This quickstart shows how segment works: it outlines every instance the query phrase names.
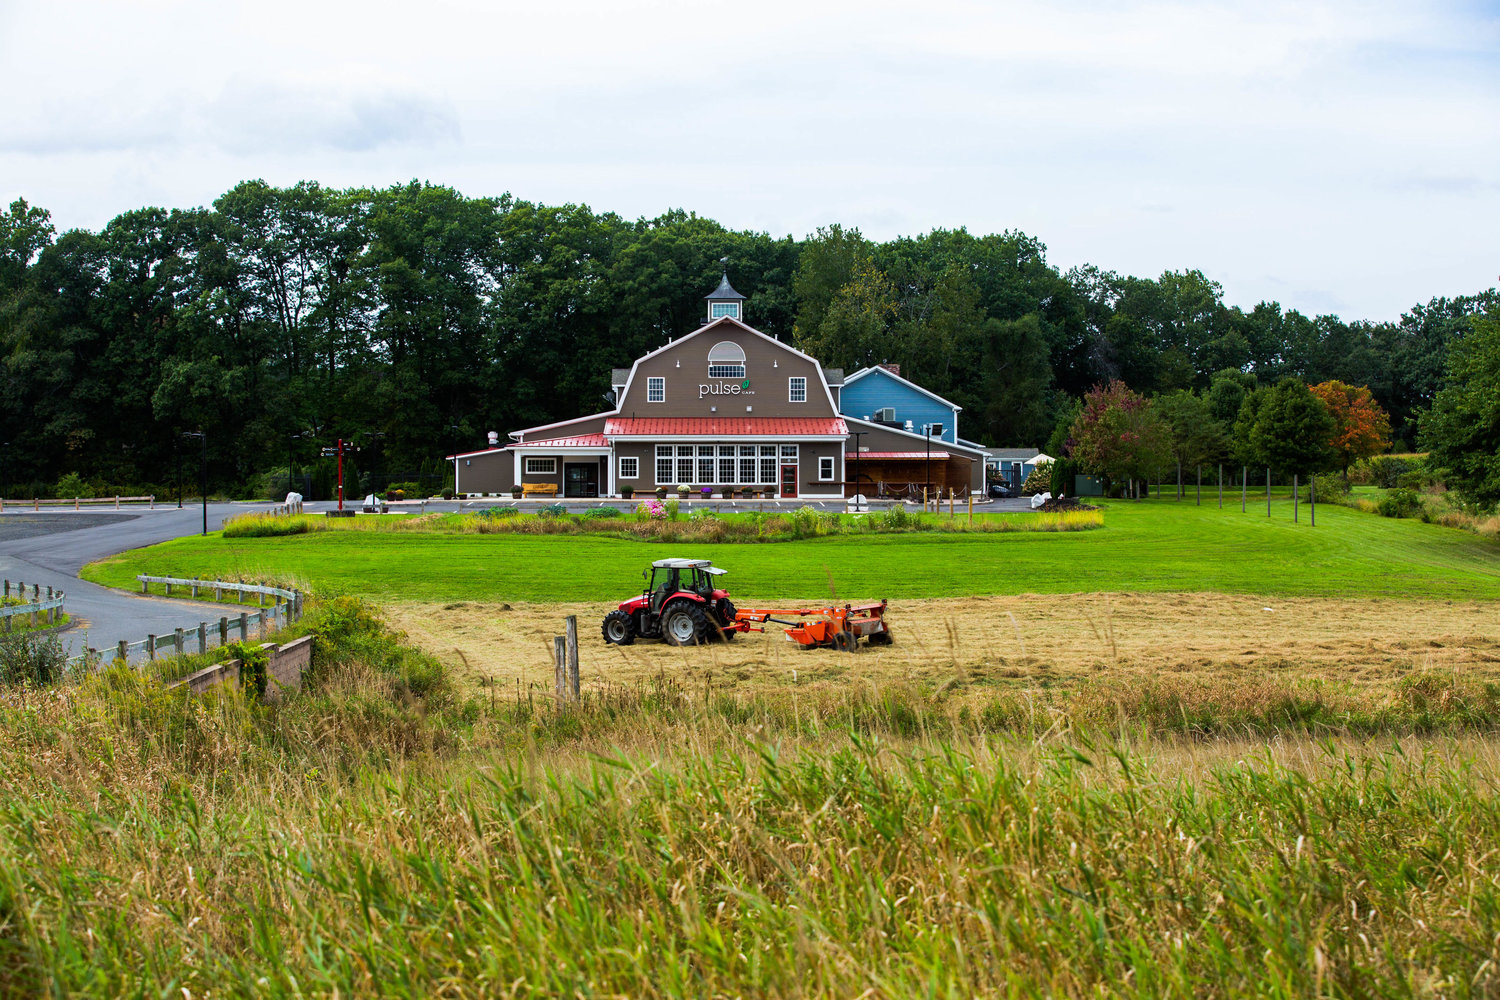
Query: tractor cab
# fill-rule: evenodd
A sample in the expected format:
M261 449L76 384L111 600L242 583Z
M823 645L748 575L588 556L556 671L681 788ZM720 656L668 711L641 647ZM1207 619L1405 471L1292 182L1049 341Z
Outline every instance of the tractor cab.
M606 617L603 635L608 642L625 645L636 637L663 638L675 644L686 644L703 640L734 621L734 610L726 591L716 588L715 579L727 572L705 560L670 558L653 561L648 574L644 569L642 575L647 587L640 596L621 603L618 610Z

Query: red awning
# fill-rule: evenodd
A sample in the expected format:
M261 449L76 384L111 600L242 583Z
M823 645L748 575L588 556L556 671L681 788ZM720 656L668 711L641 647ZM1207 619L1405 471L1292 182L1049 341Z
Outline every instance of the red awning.
M866 459L875 460L923 460L929 458L933 460L946 460L950 457L948 451L917 452L846 452L846 460Z
M661 417L657 418L613 418L606 421L603 434L610 437L681 436L714 437L769 436L802 437L807 436L845 436L848 432L843 418L717 417Z
M509 447L518 448L605 448L610 447L603 433L597 433L577 436L516 442Z

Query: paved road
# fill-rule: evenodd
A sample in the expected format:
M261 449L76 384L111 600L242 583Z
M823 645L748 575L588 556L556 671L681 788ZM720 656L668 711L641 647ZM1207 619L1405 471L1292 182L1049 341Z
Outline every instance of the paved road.
M189 505L180 510L174 506L123 511L6 511L0 515L0 578L64 590L67 596L65 608L73 623L60 635L72 656L82 652L84 646L106 650L122 639L133 641L197 623L207 617L201 603L131 595L79 580L76 573L87 563L119 552L202 531L202 507ZM224 503L208 505L208 529L217 531L226 517L269 506Z

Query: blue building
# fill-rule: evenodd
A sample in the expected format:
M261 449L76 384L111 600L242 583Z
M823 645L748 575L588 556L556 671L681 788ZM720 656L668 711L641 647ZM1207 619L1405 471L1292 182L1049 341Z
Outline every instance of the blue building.
M924 436L928 425L940 424L943 429L932 437L950 444L973 444L958 438L957 431L959 413L962 408L902 377L898 365L876 365L845 376L839 399L840 410L844 415L893 427Z

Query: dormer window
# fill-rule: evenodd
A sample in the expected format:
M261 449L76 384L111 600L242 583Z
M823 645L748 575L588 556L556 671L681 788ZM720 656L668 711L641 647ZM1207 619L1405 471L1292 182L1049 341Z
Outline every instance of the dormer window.
M708 353L708 377L720 379L742 379L746 378L745 355L743 350L738 344L731 342L719 342Z
M740 318L738 302L715 302L711 304L710 319L715 320L726 317L738 320Z

